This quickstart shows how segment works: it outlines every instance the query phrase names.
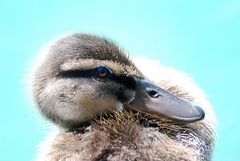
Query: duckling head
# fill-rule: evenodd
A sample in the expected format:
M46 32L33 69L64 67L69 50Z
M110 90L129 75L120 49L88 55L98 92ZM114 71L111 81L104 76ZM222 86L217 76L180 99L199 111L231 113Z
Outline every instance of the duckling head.
M125 55L123 50L107 39L96 36L84 34L74 34L62 38L51 44L44 52L44 57L39 62L34 75L33 86L33 94L38 107L44 115L55 123L67 129L77 127L87 121L92 117L107 113L120 112L126 109L140 112L151 116L155 118L167 118L179 122L195 122L204 118L204 112L200 106L193 102L179 97L165 90L152 82L141 73L130 59Z

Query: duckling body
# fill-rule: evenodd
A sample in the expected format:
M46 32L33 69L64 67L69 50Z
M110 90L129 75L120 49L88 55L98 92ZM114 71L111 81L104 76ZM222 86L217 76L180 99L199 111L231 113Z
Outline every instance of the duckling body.
M203 92L184 74L175 70L161 66L157 66L154 70L148 71L144 71L146 65L151 67L151 63L139 59L136 64L140 63L137 68L133 62L123 54L123 51L111 42L99 37L89 35L75 34L70 36L63 38L52 44L47 51L46 57L38 65L34 78L34 92L35 100L40 110L46 117L65 130L61 130L45 141L41 145L37 160L55 161L58 160L112 160L161 160L165 161L176 160L196 161L203 160L211 160L211 155L214 147L215 127L215 118L212 109ZM148 76L148 72L154 75L153 80L164 90L182 99L194 102L202 107L205 112L205 118L199 121L197 120L185 122L181 120L176 120L172 114L164 113L164 115L153 115L153 111L132 110L128 108L128 102L132 102L136 96L133 87L128 85L134 82L129 76L143 77ZM84 71L88 71L99 66L106 66L111 69L111 72L122 77L115 78L110 81L101 78L93 79ZM89 117L91 121L82 131L83 122L89 122ZM113 96L110 91L115 91ZM105 71L102 67L100 72ZM80 70L84 72L75 72ZM144 75L139 70L143 71Z

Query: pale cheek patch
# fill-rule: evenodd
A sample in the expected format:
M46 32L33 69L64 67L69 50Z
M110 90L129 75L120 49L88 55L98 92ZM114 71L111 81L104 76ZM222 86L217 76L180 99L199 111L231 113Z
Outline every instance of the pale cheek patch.
M56 115L64 120L83 121L88 120L89 118L102 113L116 111L118 112L123 110L122 104L115 98L108 95L100 95L92 86L80 85L75 86L73 82L69 80L54 80L56 81L49 82L44 90L41 95L43 101L44 99L43 105L45 114L54 116Z
M115 99L105 98L101 97L103 98L98 98L94 100L87 100L83 102L82 100L81 105L81 107L82 105L85 113L87 113L84 115L94 115L103 113L107 112L123 110L121 108L121 103Z
M73 101L74 95L75 95L74 86L73 82L66 80L55 80L48 83L45 89L40 95L40 97L42 101L42 111L48 116L52 116L56 115L63 119L64 120L75 120L73 119L81 120L81 109L78 107L76 105Z

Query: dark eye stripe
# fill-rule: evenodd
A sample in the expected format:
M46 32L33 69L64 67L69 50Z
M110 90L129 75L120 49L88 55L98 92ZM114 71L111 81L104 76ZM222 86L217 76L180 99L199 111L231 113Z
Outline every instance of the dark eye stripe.
M58 74L58 77L65 78L90 78L94 76L95 69L90 69L88 70L75 70L63 71ZM136 82L134 78L132 77L122 76L118 76L113 73L112 72L111 77L109 77L106 79L114 81L125 86L126 88L135 90L136 88Z
M123 84L126 88L135 90L136 88L136 82L134 78L135 77L120 76L113 75L112 78L112 80L118 83Z
M93 72L93 69L88 69L90 70L75 70L63 71L58 74L59 77L66 78L76 78L87 77L91 77Z

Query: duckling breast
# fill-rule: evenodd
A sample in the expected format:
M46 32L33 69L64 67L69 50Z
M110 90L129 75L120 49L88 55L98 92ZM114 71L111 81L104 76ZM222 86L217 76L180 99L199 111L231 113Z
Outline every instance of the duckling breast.
M57 134L51 144L48 152L46 155L47 160L107 160L111 161L126 160L151 160L155 161L160 160L168 161L175 160L195 161L202 160L210 160L211 156L209 152L214 145L211 144L212 140L204 137L196 131L184 125L179 125L173 122L166 120L155 120L141 114L125 111L106 118L101 118L93 122L90 131L85 133L73 132L66 132ZM203 130L210 132L208 127L200 123L199 124Z

